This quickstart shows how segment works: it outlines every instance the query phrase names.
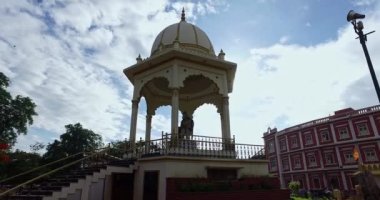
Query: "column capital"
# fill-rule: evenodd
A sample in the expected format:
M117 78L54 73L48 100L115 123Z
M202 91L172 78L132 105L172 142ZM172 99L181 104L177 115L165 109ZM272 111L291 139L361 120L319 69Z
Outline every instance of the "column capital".
M133 99L131 100L132 104L138 104L139 102L139 100L135 99Z
M152 119L152 114L147 114L146 117L146 119Z
M172 90L172 94L175 95L179 95L179 88L173 88Z

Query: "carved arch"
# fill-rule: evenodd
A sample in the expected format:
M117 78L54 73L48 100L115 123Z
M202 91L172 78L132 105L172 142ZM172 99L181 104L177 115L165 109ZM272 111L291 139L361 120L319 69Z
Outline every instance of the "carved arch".
M188 67L181 66L178 70L182 72L178 74L178 83L180 87L184 87L184 82L188 77L193 76L200 75L211 80L211 81L215 83L219 90L218 89L219 94L224 95L228 95L228 90L223 82L225 79L225 75L220 73L212 73L210 72L197 69L195 69Z
M221 113L222 109L222 96L218 94L219 95L212 95L205 98L202 98L194 100L185 104L186 103L180 103L180 108L178 108L182 111L180 112L185 111L192 116L194 112L201 106L205 104L209 104L213 105L217 108L217 112L220 113Z
M133 99L138 99L141 95L142 90L146 84L153 80L157 78L163 78L167 80L169 84L168 84L170 87L172 79L170 78L171 74L172 73L165 73L168 72L172 72L169 69L165 71L167 72L160 71L156 73L151 74L148 76L143 76L140 78L136 78L134 86L134 90Z

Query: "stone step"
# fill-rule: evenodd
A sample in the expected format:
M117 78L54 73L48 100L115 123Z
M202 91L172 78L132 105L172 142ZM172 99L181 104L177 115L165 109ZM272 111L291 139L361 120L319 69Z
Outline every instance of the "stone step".
M50 179L49 179L43 182L53 183L60 182L77 182L78 180L78 178L52 178Z
M133 160L112 160L114 161L110 161L108 164L108 165L115 166L122 166L127 167L133 164L134 164L135 161Z
M44 190L59 191L63 188L59 186L40 185L33 185L32 188L29 189L34 190L39 189Z
M52 190L36 189L29 189L25 190L19 193L22 195L37 195L48 196L52 195L53 191Z
M7 197L7 199L16 200L42 200L44 196L42 195L23 195L19 194L21 195L13 195L9 197Z

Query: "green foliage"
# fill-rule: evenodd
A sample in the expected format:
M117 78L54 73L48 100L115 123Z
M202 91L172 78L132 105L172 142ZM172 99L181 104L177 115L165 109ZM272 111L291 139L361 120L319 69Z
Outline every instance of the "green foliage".
M110 149L108 153L113 156L121 158L123 157L123 153L124 154L127 147L126 145L129 145L129 142L127 141L115 141L110 143Z
M292 193L292 195L297 196L298 194L298 192L300 188L300 182L298 181L292 181L288 184L290 185L288 186Z
M54 140L53 143L49 143L46 148L46 152L43 156L43 159L46 163L51 162L57 160L61 158L67 157L68 155L63 148L60 141L56 140Z
M8 163L4 163L0 164L0 179L2 179L16 175L29 170L37 167L40 166L41 157L39 154L35 153L30 153L26 152L16 149L16 151L12 152L8 152L8 154L11 160L12 161ZM28 174L15 179L11 180L11 182L7 182L7 184L12 183L19 183L34 177L37 175L32 173L33 174Z
M35 144L31 145L30 146L31 151L35 153L39 151L40 150L45 148L45 145L44 144L40 142L36 142Z
M36 116L35 108L36 106L33 102L29 97L24 97L17 95L14 99L12 96L6 89L9 85L9 79L4 74L0 72L0 134L1 142L4 142L12 146L15 144L18 135L27 133L27 125L31 125L33 122L33 116Z
M60 137L62 146L68 154L73 154L82 151L92 151L99 148L103 145L101 136L100 135L95 133L91 130L83 128L81 124L79 123L75 123L77 124L70 124L65 126L66 130L66 133L62 134Z
M71 155L84 151L92 151L99 148L103 146L102 139L100 135L95 133L91 130L83 128L79 122L75 124L69 124L65 126L66 132L60 136L60 140L55 140L53 143L49 143L46 148L47 152L43 155L44 160L48 162L56 160Z

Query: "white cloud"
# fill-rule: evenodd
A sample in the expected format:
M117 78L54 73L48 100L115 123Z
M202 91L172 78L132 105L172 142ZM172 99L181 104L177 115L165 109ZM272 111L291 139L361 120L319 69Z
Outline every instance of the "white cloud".
M249 58L231 55L227 60L238 63L233 92L230 96L231 133L235 135L238 142L252 144L263 144L262 133L266 131L268 126L282 129L293 125L328 116L337 110L349 107L357 109L378 104L376 96L362 49L350 24L339 30L337 39L310 46L297 45L290 42L274 44L268 47L258 48L251 48ZM206 106L196 111L195 124L195 130L210 136L220 136L220 124L219 117L214 109ZM378 35L373 34L368 37L368 46L375 69L380 72L380 57L376 56L380 54L380 39ZM380 14L374 14L363 20L367 30L380 26Z
M194 23L197 18L197 16L201 16L210 13L214 13L214 14L219 12L219 10L223 11L227 10L229 6L225 1L221 0L208 0L206 1L198 1L197 3L191 2L175 2L171 5L176 11L179 15L181 13L183 8L185 9L186 19L191 22Z
M35 141L50 142L64 131L64 125L78 122L99 133L107 140L129 138L129 129L132 86L122 73L122 69L135 63L135 59L140 52L144 58L149 56L152 43L158 32L167 26L178 21L183 5L189 21L196 21L198 16L217 12L229 6L223 2L215 1L205 1L200 4L186 1L171 3L165 0L149 1L102 1L71 1L65 6L58 5L54 2L45 2L41 5L34 5L29 2L17 1L7 1L0 5L0 22L3 26L0 35L0 70L8 75L13 83L11 87L12 93L29 96L36 102L38 115L32 128L39 129L52 133L51 137L33 136L20 137L19 146L27 146ZM233 57L227 59L237 62L238 66L233 93L230 98L231 131L236 137L238 142L256 144L262 143L262 132L266 131L267 126L283 128L327 115L346 106L362 107L377 103L368 75L368 71L362 50L351 27L348 25L339 31L338 39L312 46L303 46L290 43L286 37L282 38L282 42L263 48L251 48L249 58ZM201 106L194 116L196 132L211 136L220 136L220 119L213 106ZM153 137L159 137L162 131L170 131L170 114L158 112L153 119ZM380 63L380 40L378 34L373 34L368 37L368 47L376 70ZM366 31L379 27L379 12L374 12L364 20ZM137 138L145 136L145 111L140 109ZM23 26L18 25L23 21Z
M268 126L276 126L281 129L311 120L327 116L337 110L347 107L359 108L378 104L369 74L368 68L359 41L355 39L356 35L349 24L339 31L338 39L313 46L305 46L290 44L277 44L264 48L252 48L250 58L238 62L238 67L233 94L231 96L231 100L232 132L241 133L237 140L244 141L253 139L254 143L262 143L262 134ZM374 63L380 63L380 58L376 55L380 54L380 37L371 35L367 44ZM379 16L376 15L365 20L366 27L380 27ZM374 64L375 69L379 70L378 65Z
M376 2L376 0L351 0L351 1L354 5L361 6L365 6L374 5Z
M130 97L133 90L128 80L121 72L124 68L135 63L135 59L140 52L143 57L149 56L150 47L159 31L171 24L179 21L180 6L185 5L195 9L189 12L189 19L195 20L198 15L204 15L217 12L218 8L227 5L221 1L209 1L197 3L189 2L177 2L173 4L167 0L147 1L70 1L63 3L42 1L40 4L35 1L9 1L0 4L0 21L2 28L0 35L0 70L10 77L12 84L10 89L13 94L19 94L31 97L36 103L39 116L35 118L35 122L31 129L31 135L21 137L16 147L24 149L33 141L50 142L60 134L64 132L64 125L79 122L85 127L101 134L106 141L127 138L129 134ZM153 120L153 131L156 135L168 122L168 118L159 114ZM145 117L144 111L140 110L138 130L139 136L144 135L145 127ZM53 136L41 138L37 130L43 130L49 132Z
M282 36L279 41L280 44L284 44L288 42L290 38L288 37L290 36Z

